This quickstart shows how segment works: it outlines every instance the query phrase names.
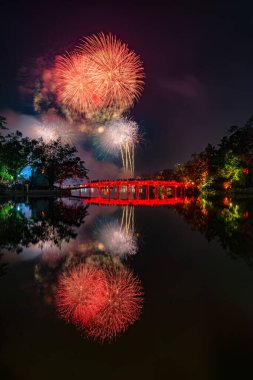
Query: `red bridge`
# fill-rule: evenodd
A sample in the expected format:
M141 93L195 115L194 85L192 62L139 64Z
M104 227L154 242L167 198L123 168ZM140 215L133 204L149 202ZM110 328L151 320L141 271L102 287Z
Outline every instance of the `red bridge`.
M135 179L131 180L110 180L94 181L88 182L75 188L76 193L73 193L74 188L71 195L85 198L85 202L90 203L113 205L125 205L129 204L136 205L157 205L174 204L184 202L192 196L194 191L194 186L191 184L186 184L182 182L159 180L150 180Z

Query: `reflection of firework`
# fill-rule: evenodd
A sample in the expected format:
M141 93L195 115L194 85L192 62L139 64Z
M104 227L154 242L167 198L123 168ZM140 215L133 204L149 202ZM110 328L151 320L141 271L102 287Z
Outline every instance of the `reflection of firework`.
M138 279L127 269L121 264L119 265L113 262L100 266L97 261L93 263L81 264L72 268L71 270L60 276L56 293L56 302L59 314L63 319L74 324L89 336L102 341L111 341L119 334L123 332L138 319L141 313L143 301L143 296L142 288Z
M107 251L113 255L123 257L126 255L133 255L137 253L137 239L135 234L132 229L128 229L123 228L119 223L114 221L107 224L100 229L99 234L99 239L104 246Z
M137 123L131 120L124 118L119 118L121 119L111 121L105 125L104 131L97 136L97 143L100 148L105 152L113 155L117 155L120 153L122 158L123 166L126 170L130 170L134 173L134 148L139 141L141 137L139 132L139 128Z
M110 341L117 337L117 335L127 330L127 328L137 320L138 320L141 312L143 300L142 295L142 289L139 282L130 271L125 268L120 269L114 269L106 271L107 285L107 293L106 302L101 310L97 313L95 317L88 322L86 332L92 337L101 341Z
M104 304L106 300L106 282L105 275L97 267L82 265L73 268L68 272L60 277L60 278L56 294L57 295L56 300L59 312L62 318L68 321L79 324L86 324L90 319L94 317Z
M63 143L66 144L70 144L73 142L74 136L73 130L69 124L63 120L59 118L55 118L57 119L46 122L38 123L33 127L36 129L36 133L38 137L42 137L43 140L47 143L54 141L60 138Z
M138 55L128 49L127 45L123 43L114 36L101 34L95 35L85 38L84 43L80 48L81 54L88 57L89 83L94 90L98 99L102 100L103 106L123 111L131 107L135 99L138 99L143 89L143 80L144 76L142 64Z

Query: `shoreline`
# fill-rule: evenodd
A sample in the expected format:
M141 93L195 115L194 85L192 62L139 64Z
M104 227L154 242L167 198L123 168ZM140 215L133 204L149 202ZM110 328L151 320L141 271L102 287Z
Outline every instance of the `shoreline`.
M225 190L208 190L200 192L200 196L207 197L224 197L243 198L253 198L253 188L247 188L243 189Z
M28 191L18 191L20 190L14 191L0 191L0 197L2 198L15 197L43 197L62 196L68 196L70 195L70 191L66 189L55 189L53 190L31 190L27 192Z

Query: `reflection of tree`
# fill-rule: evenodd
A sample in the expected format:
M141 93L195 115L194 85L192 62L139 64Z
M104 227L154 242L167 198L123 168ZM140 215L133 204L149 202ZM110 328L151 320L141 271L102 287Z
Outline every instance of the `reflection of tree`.
M80 226L83 222L86 215L87 208L80 203L72 205L66 205L63 201L59 200L49 200L46 209L40 210L40 213L37 212L32 229L33 240L32 241L33 244L39 243L43 245L43 243L48 242L59 247L61 246L61 242L64 240L68 242L73 239L77 236L76 228ZM36 211L36 202L35 205L32 204L33 211Z
M42 247L46 242L59 247L63 241L69 242L69 240L75 238L77 235L76 229L83 223L88 209L80 203L66 204L61 200L54 199L42 200L35 199L31 201L29 205L31 209L32 215L28 218L20 207L12 202L8 202L0 206L0 248L10 250L22 251L22 247L27 247L32 244L36 244L40 243Z
M0 249L15 250L18 252L22 251L22 245L28 246L27 242L33 240L30 231L31 225L31 221L29 221L21 211L15 208L15 204L11 202L7 202L7 203L0 206Z
M8 265L5 263L0 263L0 277L1 277L6 274L6 270ZM0 254L0 262L3 256L3 254Z
M251 264L253 256L253 207L249 200L242 200L235 203L235 202L226 197L221 201L217 201L213 202L209 200L201 199L197 199L189 203L184 204L180 204L176 206L178 212L183 215L187 222L193 225L195 230L197 230L204 234L208 241L215 239L218 239L223 248L228 249L233 256L245 257L244 258L247 262Z

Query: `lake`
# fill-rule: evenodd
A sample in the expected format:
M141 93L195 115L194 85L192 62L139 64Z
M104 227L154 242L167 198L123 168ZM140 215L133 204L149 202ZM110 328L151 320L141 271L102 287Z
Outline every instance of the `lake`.
M89 205L83 199L69 198L38 198L7 200L0 200L0 239L1 259L0 263L1 379L75 379L79 378L142 379L225 379L233 377L244 378L251 369L253 348L253 200L234 200L226 197L213 200L196 198L169 205L148 207Z

